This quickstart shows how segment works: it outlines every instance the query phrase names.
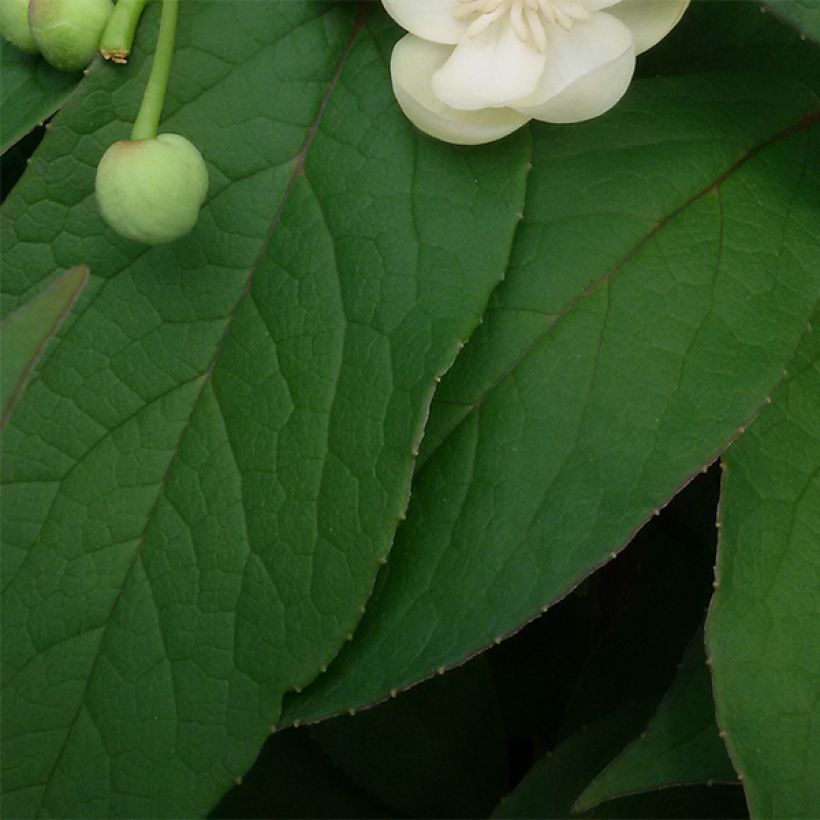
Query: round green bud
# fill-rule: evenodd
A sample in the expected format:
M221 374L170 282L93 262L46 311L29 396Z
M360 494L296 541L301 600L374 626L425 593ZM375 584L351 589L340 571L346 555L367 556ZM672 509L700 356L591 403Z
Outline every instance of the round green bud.
M171 242L189 233L196 223L208 189L208 174L205 162L197 148L188 139L176 134L163 134L154 139L118 141L109 147L99 164L96 179L96 196L101 215L111 228L123 237L146 244L153 245Z
M29 0L0 0L0 35L15 46L24 51L35 53L39 50L30 30L28 19Z
M114 7L111 0L30 0L29 11L29 25L35 41L46 60L56 68L66 71L78 71L84 69L96 55L103 31Z

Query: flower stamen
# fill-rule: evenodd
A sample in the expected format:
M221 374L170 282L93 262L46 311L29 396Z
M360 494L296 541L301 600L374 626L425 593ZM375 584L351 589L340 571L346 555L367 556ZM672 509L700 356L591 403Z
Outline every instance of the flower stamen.
M510 24L518 40L531 45L540 52L546 52L548 44L548 26L557 25L566 31L572 30L577 23L589 21L592 15L583 0L458 0L453 14L456 19L474 18L467 28L466 37L472 39L482 34L506 14L509 14Z

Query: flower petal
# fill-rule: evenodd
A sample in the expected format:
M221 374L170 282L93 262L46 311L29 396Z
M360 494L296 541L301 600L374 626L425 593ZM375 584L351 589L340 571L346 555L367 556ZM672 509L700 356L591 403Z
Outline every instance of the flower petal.
M614 15L630 28L635 39L636 53L640 54L653 46L669 33L674 26L678 23L689 4L689 0L624 0L607 11Z
M477 36L462 38L447 61L433 76L433 91L441 101L454 108L466 110L507 106L511 101L532 93L536 88L546 62L546 56L531 45L519 40L507 15Z
M492 108L476 111L456 110L444 104L434 95L431 82L432 75L443 65L452 52L451 47L430 42L411 35L407 35L395 45L391 59L391 76L396 99L407 117L419 128L434 137L452 143L470 145L487 143L505 136L525 124L529 118L509 108Z
M468 21L455 19L454 13L458 4L458 0L382 0L384 7L390 16L403 28L421 38L440 43L456 44L467 29Z
M538 107L518 109L523 113L542 121L553 123L564 123L579 122L599 116L614 106L628 89L635 67L635 50L630 46L620 57L593 70Z
M634 62L633 34L626 26L607 12L594 12L589 21L577 23L571 30L567 31L557 26L550 26L547 35L547 56L546 65L537 87L534 92L511 103L516 109L526 112L540 110L548 101L585 77L601 68L620 60L625 54L630 53Z

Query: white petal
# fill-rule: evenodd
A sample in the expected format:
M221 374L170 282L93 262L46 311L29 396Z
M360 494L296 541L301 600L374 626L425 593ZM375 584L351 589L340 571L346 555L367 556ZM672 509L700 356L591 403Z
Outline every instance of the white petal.
M608 13L595 12L589 21L577 23L569 32L557 26L550 26L548 31L547 56L546 64L535 92L510 103L514 107L525 112L532 109L540 110L544 104L580 80L598 69L621 59L627 53L634 55L633 36L627 27Z
M620 56L611 62L601 66L584 76L539 107L520 109L523 113L542 121L553 123L567 123L578 122L596 117L604 113L614 106L628 89L635 67L635 52L631 47Z
M590 11L596 11L608 8L622 1L620 0L586 0L586 4Z
M609 13L615 16L627 25L633 33L638 55L653 46L669 33L674 26L678 23L689 4L689 0L624 0L610 9Z
M433 75L433 92L445 103L454 108L472 110L488 107L502 107L519 98L531 94L536 88L546 62L546 56L533 46L518 39L507 15L478 36L462 39L444 65Z
M433 93L431 82L432 74L442 66L450 55L453 48L408 35L396 44L391 57L391 76L396 99L407 117L419 128L432 136L447 142L469 145L482 144L496 140L516 130L528 121L528 117L508 108L491 108L478 111L466 111L453 109L441 102Z
M458 20L453 16L459 0L382 0L384 7L390 16L403 28L421 38L440 43L456 44L466 30L469 21Z

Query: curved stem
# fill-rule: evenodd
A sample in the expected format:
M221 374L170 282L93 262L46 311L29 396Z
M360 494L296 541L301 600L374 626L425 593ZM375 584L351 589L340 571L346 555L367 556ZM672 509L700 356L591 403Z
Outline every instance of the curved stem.
M148 0L119 0L114 8L101 38L99 49L103 57L118 63L126 63L133 44L135 33L139 20Z
M164 103L173 57L176 29L180 0L162 0L163 4L162 9L158 39L151 70L142 101L131 135L131 140L151 139L156 137Z

